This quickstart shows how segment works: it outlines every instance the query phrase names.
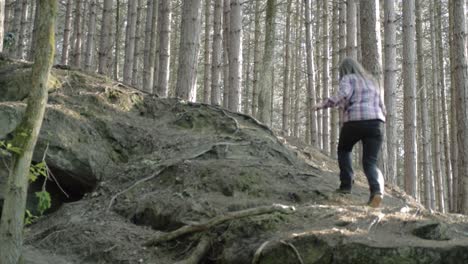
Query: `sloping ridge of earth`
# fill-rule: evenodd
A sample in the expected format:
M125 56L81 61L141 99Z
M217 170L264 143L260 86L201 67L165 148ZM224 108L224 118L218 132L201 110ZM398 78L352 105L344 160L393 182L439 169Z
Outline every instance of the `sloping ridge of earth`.
M431 213L395 187L388 186L382 209L373 209L365 206L368 196L366 180L359 172L353 194L345 196L332 193L338 184L336 162L314 149L296 140L281 137L248 115L234 113L219 107L173 99L161 99L100 76L60 67L54 67L47 111L33 160L38 163L45 156L52 176L45 186L52 196L53 205L48 214L26 228L26 250L24 256L26 263L233 263L468 263L468 218L464 215ZM6 140L21 118L24 110L30 64L2 59L0 65L0 139ZM165 241L155 240L191 227L193 231ZM7 168L0 167L0 200L7 176ZM30 185L30 194L43 186L41 182ZM34 196L30 195L28 206L34 210ZM230 218L246 212L242 218Z

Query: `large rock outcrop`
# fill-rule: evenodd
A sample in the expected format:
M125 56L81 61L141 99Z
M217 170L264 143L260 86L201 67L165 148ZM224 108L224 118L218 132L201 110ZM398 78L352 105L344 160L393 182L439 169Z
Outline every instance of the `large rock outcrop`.
M343 197L332 192L338 184L336 162L305 145L281 138L250 116L231 112L223 108L171 99L161 99L99 76L86 74L79 71L55 68L46 116L34 157L38 163L44 156L54 178L47 181L47 188L54 198L52 211L27 228L27 250L25 256L27 263L42 263L49 258L58 263L173 263L192 255L203 235L210 238L209 249L202 254L200 263L301 263L344 263L468 263L468 218L460 215L446 215L429 212L398 190L389 186L383 208L373 210L364 205L368 197L367 185L359 175L353 195ZM27 94L27 75L30 65L0 59L0 139L6 140L21 118ZM297 210L291 214L270 213L234 220L151 247L143 246L151 238L197 222L203 222L221 215L255 207L279 203L294 206ZM6 178L6 169L1 167L0 190Z

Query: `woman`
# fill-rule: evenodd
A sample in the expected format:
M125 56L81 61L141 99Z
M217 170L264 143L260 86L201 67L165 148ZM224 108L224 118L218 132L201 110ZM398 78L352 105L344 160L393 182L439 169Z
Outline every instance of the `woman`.
M372 207L379 207L383 197L384 189L384 181L383 176L377 166L378 155L383 141L383 133L385 118L385 108L377 81L367 72L363 68L358 62L351 58L345 58L340 65L339 72L340 81L339 90L337 95L326 99L320 104L312 107L316 110L334 107L342 107L343 116L343 123L340 134L338 146L338 159L340 171L340 186L337 192L347 194L351 192L354 174L353 174L351 153L353 147L358 141L362 141L363 151L363 157L362 162L365 174L367 178L370 190L370 196L368 205Z

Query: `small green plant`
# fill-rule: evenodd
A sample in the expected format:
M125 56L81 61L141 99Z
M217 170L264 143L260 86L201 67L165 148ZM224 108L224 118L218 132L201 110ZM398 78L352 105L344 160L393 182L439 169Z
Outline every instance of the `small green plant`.
M29 171L29 183L32 183L36 181L41 177L45 178L44 179L42 190L35 193L36 198L38 199L37 208L39 215L34 215L31 211L27 209L25 213L25 224L29 225L36 221L45 211L51 207L51 200L50 193L45 190L47 180L49 176L48 169L47 165L45 161L45 154L44 159L40 162L36 164L31 164ZM2 150L12 154L20 154L22 150L18 147L13 146L12 144L0 140L0 150Z

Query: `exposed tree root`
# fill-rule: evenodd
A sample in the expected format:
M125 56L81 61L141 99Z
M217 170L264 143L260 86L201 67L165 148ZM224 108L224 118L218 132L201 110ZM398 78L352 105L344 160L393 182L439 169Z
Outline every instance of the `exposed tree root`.
M190 256L186 259L177 262L174 264L198 264L206 254L209 250L211 247L211 239L207 236L203 236L195 249Z
M285 240L281 240L280 243L287 246L292 249L296 256L296 257L298 260L300 264L304 264L304 262L298 250L297 249L292 243L284 241Z
M139 180L137 181L127 188L119 192L113 196L112 197L106 210L107 214L110 210L117 197L131 190L137 186L160 175L165 169L174 165L185 161L194 159L212 150L214 146L225 145L227 146L232 145L247 145L250 143L239 143L223 142L220 142L213 144L199 152L198 152L191 156L186 158L181 159L161 165L160 169L158 170L150 176Z
M259 261L262 253L264 249L271 241L272 240L268 240L261 244L261 245L256 251L253 257L252 262L251 264L257 264Z
M258 264L261 258L263 251L266 247L269 244L273 242L277 242L279 241L269 240L261 244L261 245L256 251L252 259L252 260L251 264ZM287 241L283 240L280 240L279 243L280 243L291 249L294 253L298 261L298 263L303 264L304 264L304 262L299 252L295 246L291 243Z
M163 166L163 167L150 176L139 180L127 188L119 192L113 196L112 197L106 210L106 212L107 214L110 210L116 198L121 195L131 190L140 184L147 181L152 179L156 177L168 167L169 166Z
M172 240L181 236L188 234L197 232L201 232L209 229L214 226L218 225L231 220L247 217L277 212L288 214L293 213L296 209L292 206L287 206L279 204L274 204L270 206L264 206L233 212L229 212L224 215L218 216L211 219L203 223L187 225L180 228L174 231L168 233L164 233L156 236L145 243L144 242L144 246L153 246L159 243Z

